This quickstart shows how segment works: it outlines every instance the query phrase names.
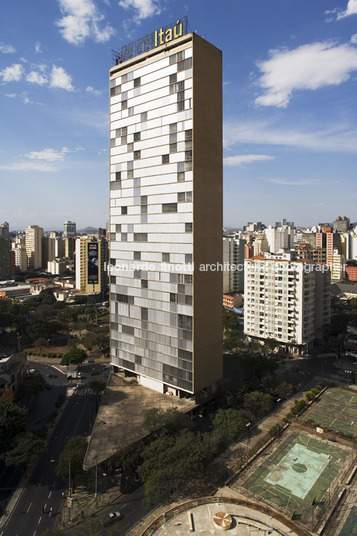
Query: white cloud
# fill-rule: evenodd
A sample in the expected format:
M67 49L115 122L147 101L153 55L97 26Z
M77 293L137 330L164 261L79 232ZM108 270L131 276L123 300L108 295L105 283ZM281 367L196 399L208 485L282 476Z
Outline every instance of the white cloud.
M50 87L64 89L68 91L74 91L74 87L72 85L72 81L71 77L62 67L58 67L54 65L51 72L50 77Z
M224 165L231 166L239 166L245 164L249 164L258 161L266 161L273 160L276 158L275 157L267 155L249 154L245 154L247 155L238 155L229 157L225 157L223 160Z
M71 44L76 45L82 45L87 38L91 38L100 43L107 42L114 33L114 29L108 24L103 23L104 17L97 9L93 0L59 0L59 4L63 17L55 23L60 28L60 32L63 38Z
M346 10L341 12L340 10L337 15L337 20L353 15L357 15L357 0L349 0L347 6Z
M350 40L351 43L353 44L357 44L357 33L353 35L352 36Z
M31 71L31 72L27 74L26 79L28 82L40 85L43 85L47 83L47 78L40 73L35 71Z
M137 13L135 20L139 21L143 19L157 15L161 13L161 8L158 0L120 0L119 5L125 9L130 9L130 8L134 9Z
M60 150L56 150L52 148L46 148L41 151L33 151L22 156L22 161L14 162L10 164L0 165L0 169L14 171L25 171L56 172L59 168L53 163L63 161L66 154L71 151L68 148L64 147Z
M0 52L5 53L3 54L15 53L16 51L16 49L11 45L7 45L3 43L0 43Z
M100 90L95 89L91 86L87 86L85 90L87 92L95 96L98 96L102 94L102 91Z
M305 180L291 181L287 179L273 178L272 179L268 179L268 182L275 184L289 186L304 186L313 184L317 184L317 182L312 180Z
M21 80L22 77L24 73L24 69L22 65L20 64L13 64L0 72L0 76L2 77L2 81L5 82L12 82Z
M16 162L12 164L6 165L0 165L0 169L4 170L15 171L33 171L50 172L54 172L58 170L53 165L46 162L31 162L25 161L27 162Z
M318 151L343 152L352 153L357 153L357 131L356 127L346 123L325 124L318 127L306 123L304 128L292 128L275 126L268 121L264 122L240 122L229 121L224 124L224 146L227 148L231 147L238 143L245 143L263 145L272 145L296 147Z
M35 52L38 53L42 53L41 47L41 43L40 42L36 42L35 45Z
M299 90L315 90L324 86L337 85L349 79L352 72L357 70L357 50L348 44L336 45L330 42L318 42L310 44L303 45L293 50L271 50L271 58L265 61L257 62L262 74L257 84L266 91L254 101L257 105L266 106L287 107L294 91Z
M33 151L25 155L25 157L31 160L41 160L50 162L61 161L63 160L66 153L70 152L68 148L64 147L58 151L52 148L46 148L41 151Z
M18 93L13 93L9 94L5 94L6 97L11 98L18 98L22 99L24 104L28 104L31 102L26 93L16 94ZM38 104L40 104L39 102Z

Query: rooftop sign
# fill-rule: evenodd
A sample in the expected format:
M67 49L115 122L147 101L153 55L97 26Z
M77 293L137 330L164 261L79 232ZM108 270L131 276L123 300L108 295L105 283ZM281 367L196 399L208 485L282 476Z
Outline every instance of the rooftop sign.
M132 42L127 45L122 47L119 52L113 51L113 58L116 64L122 63L136 56L146 52L161 45L168 43L177 38L187 33L187 18L186 16L181 19L179 19L172 23L140 38L136 41Z

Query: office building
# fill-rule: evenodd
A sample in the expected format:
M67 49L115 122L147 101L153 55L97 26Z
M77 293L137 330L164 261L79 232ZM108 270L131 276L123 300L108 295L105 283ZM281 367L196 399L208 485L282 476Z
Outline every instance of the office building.
M43 229L37 225L32 225L27 228L25 232L25 244L27 259L27 267L37 269L42 267L42 249Z
M243 292L244 288L244 267L245 249L246 241L234 235L228 235L223 237L223 263L224 267L223 276L223 293L233 293Z
M67 221L64 224L64 228L63 237L66 238L74 238L76 235L76 224L75 222Z
M106 291L108 284L108 278L106 269L106 265L108 261L108 245L107 240L103 237L99 239L94 236L81 236L76 238L75 247L75 267L76 289L81 291L85 294L98 294Z
M330 296L330 270L322 271L320 267L305 259L295 260L290 252L282 255L271 255L259 256L245 261L245 276L244 331L246 335L259 339L273 339L282 344L292 345L298 352L306 352L316 338L321 338L325 327L329 322Z
M340 233L346 233L349 231L350 225L350 220L348 217L344 216L343 217L339 216L334 220L333 225L333 232Z
M112 269L110 290L111 326L111 361L113 365L134 375L141 384L161 392L182 396L196 394L205 389L209 390L222 376L222 270L199 269L199 267L222 263L222 101L221 52L199 36L182 31L183 21L177 21L176 26L155 32L153 49L120 63L123 57L118 57L116 66L110 70L110 263ZM160 44L161 35L166 35L164 44Z

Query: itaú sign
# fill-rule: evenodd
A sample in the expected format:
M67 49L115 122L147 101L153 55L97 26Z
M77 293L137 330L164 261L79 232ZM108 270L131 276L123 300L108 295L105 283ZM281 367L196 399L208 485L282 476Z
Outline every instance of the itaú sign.
M125 46L123 46L119 52L113 51L113 58L116 64L118 64L128 60L136 56L146 52L161 45L168 43L187 33L187 18L186 16L181 19L179 19L172 23L140 38L136 41L132 42Z

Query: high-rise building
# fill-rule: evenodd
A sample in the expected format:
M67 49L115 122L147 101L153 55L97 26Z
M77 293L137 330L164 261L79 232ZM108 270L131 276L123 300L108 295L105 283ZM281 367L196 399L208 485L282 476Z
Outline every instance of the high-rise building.
M321 338L330 318L330 271L307 260L293 260L292 254L288 253L280 255L268 255L256 257L245 261L245 276L244 331L248 336L260 339L274 339L280 343L293 345L303 351L309 348L315 338Z
M25 243L27 258L27 267L36 269L42 267L42 247L43 229L37 225L32 225L27 228L25 232Z
M75 261L76 288L86 294L97 294L102 293L107 289L108 281L106 267L108 259L108 245L107 241L103 236L99 239L95 236L81 236L76 238Z
M350 220L348 217L344 216L343 217L339 216L334 220L333 225L333 232L340 233L346 233L349 231L350 225Z
M110 72L110 242L111 284L110 288L111 328L111 363L135 375L141 384L161 392L185 396L210 388L222 377L222 271L208 268L222 262L222 102L221 51L194 33L184 35L183 21L177 21L176 25L155 31L151 50L121 63L121 56ZM144 42L138 40L137 51Z
M5 238L3 239L9 240L9 223L7 222L2 223L4 224L0 224L0 237Z
M76 235L76 224L75 222L67 221L64 224L64 231L63 236L66 238L74 238Z
M223 262L224 266L223 277L223 293L229 293L234 292L236 293L244 291L244 267L245 249L246 241L234 235L228 235L223 237Z

